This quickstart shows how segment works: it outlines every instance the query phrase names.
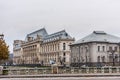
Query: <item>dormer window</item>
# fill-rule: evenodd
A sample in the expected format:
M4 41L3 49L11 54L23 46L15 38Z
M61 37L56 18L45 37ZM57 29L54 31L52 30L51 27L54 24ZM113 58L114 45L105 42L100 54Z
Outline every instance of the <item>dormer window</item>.
M65 36L68 36L67 32L66 34L65 32Z

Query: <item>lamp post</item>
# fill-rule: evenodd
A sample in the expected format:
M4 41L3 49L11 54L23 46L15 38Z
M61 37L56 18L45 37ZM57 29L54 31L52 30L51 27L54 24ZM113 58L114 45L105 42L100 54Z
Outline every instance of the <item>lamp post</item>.
M120 65L120 42L118 43L119 49L119 67Z
M3 41L4 35L2 34L0 34L0 39L2 39Z
M85 65L87 68L87 54L86 57L86 65Z
M112 63L114 67L115 65L115 58L114 53L117 51L113 50L108 50L110 51L107 51L112 53L112 60L113 58Z

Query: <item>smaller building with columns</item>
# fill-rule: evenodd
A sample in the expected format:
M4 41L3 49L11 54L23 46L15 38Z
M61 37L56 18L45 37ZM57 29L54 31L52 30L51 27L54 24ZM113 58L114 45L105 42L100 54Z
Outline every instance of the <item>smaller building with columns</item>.
M71 66L77 66L75 67L86 66L95 66L99 67L102 66L120 66L120 38L106 33L103 31L94 31L94 32L87 36L77 41L71 45Z

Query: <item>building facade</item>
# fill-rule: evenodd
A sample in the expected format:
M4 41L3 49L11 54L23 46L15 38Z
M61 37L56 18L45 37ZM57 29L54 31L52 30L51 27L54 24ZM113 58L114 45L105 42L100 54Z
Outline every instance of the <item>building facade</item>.
M21 47L20 48L22 49L18 49L21 51L17 53L20 54L22 54L20 58L18 59L21 59L21 62L15 64L38 64L46 66L50 66L53 63L60 65L69 65L70 63L70 46L68 46L74 42L74 38L73 38L64 30L54 33L49 35L45 29L45 28L38 30L27 35L25 41L22 41ZM16 49L13 50L14 54L16 54ZM13 56L16 57L16 56L17 55ZM13 58L15 59L14 61L17 59ZM15 45L15 42L14 43Z
M22 62L22 50L21 46L23 42L22 40L14 40L13 49L14 55L12 56L14 56L13 60L13 64L21 64Z
M77 67L84 66L99 66L97 67L102 66L116 66L120 65L120 38L106 33L103 31L94 31L93 33L77 41L73 44L71 46L71 66L79 66Z

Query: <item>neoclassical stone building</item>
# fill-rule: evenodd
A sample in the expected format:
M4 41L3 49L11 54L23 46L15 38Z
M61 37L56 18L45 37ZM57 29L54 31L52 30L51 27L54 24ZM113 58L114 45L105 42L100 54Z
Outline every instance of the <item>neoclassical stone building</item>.
M13 48L14 56L13 61L14 63L12 64L22 64L22 50L21 46L23 42L22 40L14 40Z
M112 66L116 66L120 65L120 38L106 33L103 31L94 31L93 33L77 41L71 45L71 66L106 66L104 65L110 66L108 65Z
M14 63L17 64L38 64L46 66L50 66L53 63L55 63L59 65L69 65L70 63L70 46L68 46L74 42L74 38L73 38L64 30L54 33L49 35L45 29L45 28L42 29L38 30L27 35L25 41L22 41L22 43L19 50L21 50L17 53L22 55L21 56L20 58L19 58L21 62L15 62L16 61L17 61L15 57L17 56L15 54L14 56ZM13 53L16 54L16 46L14 46L14 48ZM14 43L15 45L15 42Z

